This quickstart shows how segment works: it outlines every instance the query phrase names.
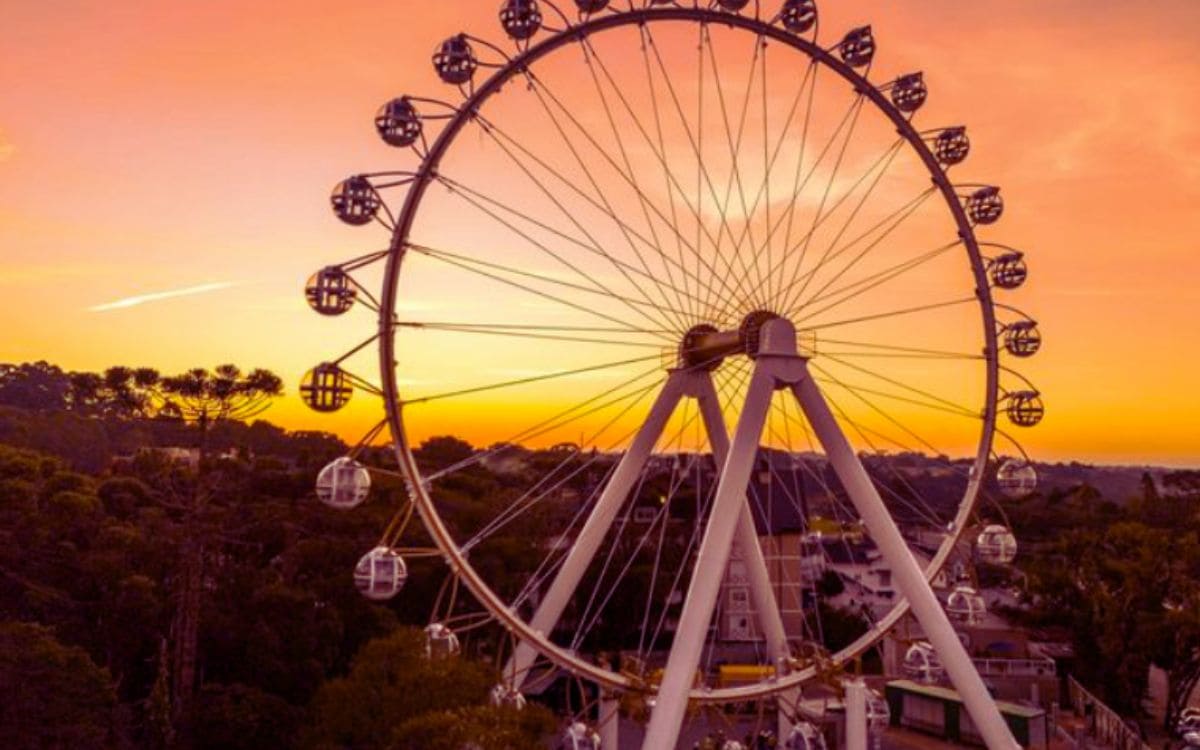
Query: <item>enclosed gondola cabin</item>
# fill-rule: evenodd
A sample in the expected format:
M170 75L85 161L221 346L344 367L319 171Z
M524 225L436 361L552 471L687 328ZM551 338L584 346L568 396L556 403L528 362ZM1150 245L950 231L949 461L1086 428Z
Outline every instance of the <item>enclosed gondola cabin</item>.
M327 465L319 472L316 483L316 495L321 502L333 508L347 510L358 506L367 499L371 485L370 474L366 467L349 457L340 457Z
M387 546L380 546L373 549L361 558L354 570L354 579L357 588L362 595L374 601L385 601L397 595L407 579L407 570L405 562L398 552Z
M910 645L905 654L902 666L902 671L906 677L915 681L927 684L939 682L945 675L945 670L933 646L928 641L919 641Z
M368 179L363 176L353 176L337 184L331 193L330 202L335 215L342 221L351 225L364 225L372 221L383 203Z
M945 609L948 616L952 622L971 625L978 624L986 614L986 605L982 597L974 587L962 585L955 588L948 596Z
M443 82L455 85L461 85L471 80L478 66L473 50L465 35L460 34L446 39L432 57L432 62L436 73Z
M436 622L425 627L425 650L427 658L433 659L446 658L457 655L461 650L460 642L457 636L449 627L442 623Z
M525 708L526 704L526 698L521 692L512 686L504 683L499 683L492 688L489 697L490 702L493 707L514 710L521 710Z
M305 298L312 309L322 315L329 316L341 315L349 310L357 299L357 289L349 275L339 266L327 266L311 276L305 285Z
M586 724L582 722L573 722L563 731L556 750L600 750L601 745L599 734Z
M415 108L408 97L399 97L389 101L382 106L375 117L375 126L378 133L385 143L397 147L407 147L416 142L422 133L423 123Z
M782 744L783 750L827 750L826 740L822 732L809 722L801 721L793 726Z
M1017 553L1017 541L1015 536L1008 527L997 524L987 526L981 531L976 540L975 550L977 558L983 563L1000 566L1009 565L1014 561Z

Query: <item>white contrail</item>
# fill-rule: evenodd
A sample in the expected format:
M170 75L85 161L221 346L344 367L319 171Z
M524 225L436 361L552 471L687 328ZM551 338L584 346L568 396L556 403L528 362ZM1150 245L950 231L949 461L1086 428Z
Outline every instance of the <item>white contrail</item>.
M192 295L221 290L236 286L242 282L217 282L179 289L133 296L86 308L90 311L98 312L129 308L149 302L178 297Z

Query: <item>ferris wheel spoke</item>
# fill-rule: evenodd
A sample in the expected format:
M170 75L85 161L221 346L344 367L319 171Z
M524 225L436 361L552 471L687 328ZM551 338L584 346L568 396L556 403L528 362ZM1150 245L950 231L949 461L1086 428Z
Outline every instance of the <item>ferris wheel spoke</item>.
M763 38L758 41L762 45L760 85L762 121L762 152L764 176L763 184L766 190L765 218L765 224L769 229L772 225L771 212L770 176L773 160L770 156L770 126L767 83L768 77L767 63L768 59L767 41ZM766 266L769 270L772 264L773 249L768 236L767 243L767 251ZM766 296L770 299L771 293L771 283L769 275ZM757 209L757 198L749 215L752 216ZM781 133L786 131L787 121Z
M892 146L881 166L875 174L831 241L827 245L820 258L807 275L801 286L782 305L782 309L788 309L804 296L807 287L828 261L841 239L849 229L900 152L905 142L901 137ZM851 189L846 191L843 198L848 198L861 182L861 178ZM839 199L830 212L831 216L843 202ZM802 251L801 258L797 265L798 269L802 264L804 251ZM807 237L811 239L811 232Z
M675 281L670 262L666 262L666 252L655 228L645 193L637 180L637 175L625 145L611 107L586 48L584 46L584 58L597 96L600 101L613 136L617 144L624 170L629 176L640 205L643 217L657 251L664 261L663 266L668 276L668 286L674 289ZM698 321L698 312L692 309L689 318L692 322ZM678 226L675 222L669 227L678 235ZM677 290L676 295L680 308L684 303ZM674 203L671 195L671 208L674 220ZM646 265L646 271L650 274L650 269ZM661 210L655 209L661 216ZM682 280L686 285L686 276ZM676 240L678 246L678 236Z
M865 349L885 355L894 354L898 356L911 355L950 359L984 359L984 354L963 352L951 350L892 345L869 341L855 340L840 338L823 338L821 343ZM848 352L836 354L843 357L866 356L863 352Z
M720 197L703 156L703 82L698 97L698 111L694 135L677 95L668 71L655 47L656 59L697 163L697 187L698 203L705 192L716 209L720 223L713 252L724 261L726 273L744 276L749 283L747 295L741 302L761 307L763 301L755 297L763 281L762 273L755 263L754 269L740 251L748 233L753 247L752 215L749 210L741 177L739 158L756 70L756 62L760 52L757 38L742 103L736 140L730 120L718 63L708 26L700 27L700 60L701 74L705 63L705 49L710 65L727 146L731 159L731 179L727 181L724 200ZM736 185L744 218L742 237L735 237L729 223L728 210L734 184ZM734 243L728 256L722 250L725 235ZM736 259L738 267L733 267Z
M829 374L827 369L818 367L814 362L814 368L821 372L824 378L817 378L817 382L831 383L851 392L864 393L903 403L921 407L928 410L949 414L970 419L979 419L979 415L963 411L943 405L922 400L912 396L881 390L877 388L854 383L847 383Z
M535 240L483 204L485 203L500 211L530 224L588 252L618 265L623 269L635 275L650 277L644 270L612 256L517 209L493 197L484 194L456 180L440 175L438 180L473 206L509 229L543 252L556 254L543 244ZM687 291L672 287L672 290L695 303L700 299ZM579 270L580 275L591 278ZM677 333L676 328L670 331Z
M863 94L857 94L851 100L834 130L826 140L815 160L807 172L804 171L803 155L798 159L793 181L793 189L785 213L778 223L784 224L785 230L782 241L784 251L780 259L778 271L783 271L786 263L793 260L792 253L808 241L826 218L820 215L814 216L814 222L807 232L793 243L792 232L796 225L795 219L802 194L816 175L818 169L840 139L847 144L865 100ZM802 132L802 142L806 144L810 129L816 83L816 74L814 74L806 110L804 128ZM886 158L886 150L878 159Z
M719 196L703 157L703 92L704 48L709 38L703 26L700 30L700 49L698 53L698 64L701 78L697 98L697 115L695 132L690 124L676 89L651 31L647 29L647 36L656 64L697 165L696 207L687 204L697 224L697 233L702 233L714 249L714 254L725 267L724 275L732 275L735 279L740 296L736 298L744 305L751 302L752 291L744 287L741 282L742 275L732 273L734 257L727 257L720 250L722 232L727 233L732 240L733 234L731 230ZM700 209L705 199L711 200L718 212L720 224L717 230L717 239L709 231Z
M626 227L625 222L616 220L617 213L589 167L582 157L543 95L547 88L531 71L526 70L525 75L530 88L547 116L603 206L604 213L613 218L630 249L649 277L653 280L665 304L670 305L669 299L665 293L661 280L653 274ZM630 168L628 179L641 204L643 210L648 218L646 198ZM666 257L652 223L648 225L652 240L650 246L662 258ZM619 167L605 149L601 149L593 138L593 143L619 172ZM676 315L675 321L682 331L689 327L685 319ZM628 162L623 143L618 137L618 147L627 167ZM629 283L640 289L619 265L615 264ZM607 101L600 97L607 113ZM599 248L598 243L588 234L589 239Z
M618 216L607 212L604 206L588 195L570 180L538 157L498 127L489 123L487 127L494 138L498 136L506 141L532 161L552 175L565 186L594 208L604 213L625 231L653 250L653 243L627 224ZM723 285L727 283L719 276L698 251L689 244L686 239L681 238L684 244L701 259L711 278ZM601 249L593 246L590 250L607 258L609 262L631 272L636 268L615 258ZM710 283L698 274L692 274L692 278L705 285ZM522 170L527 170L524 164L514 157L510 155ZM549 196L552 202L558 202L553 197ZM638 268L635 273L645 273ZM682 272L687 273L687 269L679 268ZM543 193L549 193L542 185ZM560 204L560 211L566 211ZM629 176L622 175L627 181Z
M946 523L923 495L890 462L885 460L884 464L894 478L898 480L912 496L912 500L906 498L883 482L878 481L878 477L873 477L875 486L898 502L908 507L919 515L924 517L935 529L943 529ZM904 452L921 453L905 443L877 431L866 427L851 418L830 395L824 395L839 418L850 426L871 450L882 456L882 452L871 438L872 434L899 447ZM846 388L851 394L930 450L934 459L941 452L930 443L853 389Z
M658 153L666 154L666 148L662 120L659 110L657 90L655 86L648 53L645 27L639 27L640 48L651 104L657 141ZM679 266L683 269L684 259L682 237L672 175L664 159L659 161L663 169L664 187L666 192L670 214L670 226L675 239L676 259ZM712 288L705 288L707 299L701 305L693 308L694 317L698 319L702 317L712 295ZM683 272L684 289L688 289L687 274ZM697 284L697 293L702 290ZM697 265L697 277L699 274L699 266Z
M475 118L481 128L506 155L534 184L537 188L559 211L569 221L585 236L594 252L605 258L616 269L647 303L654 307L661 309L650 297L644 288L633 280L623 264L619 262L598 243L592 234L582 225L578 219L528 167L497 135L498 134L513 144L542 167L623 227L625 226L612 212L610 206L598 204L573 182L532 154L509 136L481 117ZM665 324L672 316L663 313L658 316L658 324ZM650 277L655 285L661 289L661 280ZM640 314L653 320L644 310L639 310ZM533 242L528 236L523 234L527 240Z
M599 295L622 302L636 310L647 303L580 285L564 280L498 265L459 254L411 243L409 249L422 255L511 287L520 289L533 295L617 324L627 331L636 332L647 330L660 330L662 322L646 314L654 328L649 329L598 310L589 305L580 304L500 275L505 273L560 287ZM659 336L668 342L675 343L669 335L663 334Z
M721 282L727 295L746 294L739 277L734 276L732 285L727 282L728 275L713 267L700 251L703 237L715 248L717 241L705 224L701 210L703 195L698 192L695 204L688 198L688 194L679 183L670 167L665 152L660 152L646 128L595 48L585 38L584 42L597 65L651 152L663 167L665 173L679 195L682 203L696 222L697 236L694 244L683 238L681 232L676 235L695 256L697 262L703 264L706 270ZM669 79L664 72L664 80L685 129L691 139L691 132ZM645 32L648 46L654 51L661 71L661 61L648 26ZM590 138L586 130L560 102L560 107L585 135ZM665 223L668 219L656 208L656 213ZM717 255L717 266L726 259ZM699 170L704 170L700 158ZM628 176L617 170L628 181ZM697 148L692 140L693 152ZM653 101L657 107L657 98Z
M901 308L885 312L846 319L827 322L820 322L804 326L804 331L814 331L843 326L919 313L970 303L977 302L977 298L973 296L905 308Z
M937 191L931 187L875 225L829 256L829 262L842 255L887 224L883 231L868 243L818 290L805 301L800 293L795 296L792 308L797 312L832 296L827 290L846 273L878 248L910 217L916 213L924 202ZM852 289L875 278L884 277L880 283L890 280L937 257L944 251L961 244L961 237L909 261L905 261L893 267L846 285L841 289ZM805 275L806 284L821 270L818 266ZM879 285L873 284L860 291L865 292Z
M826 354L825 357L845 367L892 385L896 386L916 395L931 399L946 406L959 410L966 415L976 419L980 417L980 412L969 408L949 399L938 396L925 389L918 388L896 378L886 375L867 367L851 363L832 355Z
M664 346L660 343L594 338L579 336L558 335L551 333L538 333L527 330L515 330L486 325L443 323L420 321L397 321L393 324L400 327L434 331L454 332L479 335L487 335L578 343L650 348L661 350Z
M799 254L796 260L793 275L798 275L804 265L811 242L819 222L825 214L827 204L857 125L866 100L864 94L857 94L857 103L846 134L832 167L812 222L799 249Z
M790 239L794 215L800 203L801 195L841 133L851 121L861 101L857 97L850 106L807 174L801 179L803 163L803 155L798 162L796 176L790 200L782 215L768 228L765 243L769 243L776 238L776 234L782 226L786 231L778 239L782 247L781 255L767 270L767 278L779 278L778 284L782 287L784 282L786 266L793 260L792 254L802 242L817 231L830 214L818 217L806 235L793 245ZM859 182L865 179L887 155L886 150L873 166L860 178ZM802 137L801 148L806 144L808 123L806 122ZM754 250L756 254L762 252L762 245ZM843 196L834 207L835 209L839 206ZM816 77L814 73L813 80L814 88ZM852 190L857 188L857 182Z
M576 451L567 456L534 485L517 498L494 519L461 545L464 552L468 552L507 526L542 500L554 494L601 459L599 454L590 457L574 470L560 477L556 476L581 454ZM629 399L629 403L590 437L587 442L594 442L620 419L642 402L648 395L662 384L661 380L610 402L610 404ZM613 444L618 445L632 437L636 430L631 430Z
M502 381L494 383L404 400L402 405L409 406L453 398L505 388L552 380L571 376L597 372L626 365L660 359L661 355L657 354L648 356L639 357L601 364L561 371L552 373Z
M661 367L655 366L556 413L549 417L508 437L493 448L479 452L448 467L428 475L423 481L428 484L468 467L477 465L523 442L533 441L550 434L628 399L640 396L660 386L666 378L661 378L647 385L634 385L650 376L661 375ZM608 425L606 424L600 433L588 439L593 443Z
M928 196L935 192L931 189L927 189L920 194L893 211L831 254L831 260L842 255L882 230L879 236L875 236L860 254L864 254L884 242L891 233L909 216L916 211ZM790 296L798 284L808 281L819 269L813 268L795 276L783 289L783 294Z
M940 257L950 250L961 245L961 239L957 239L922 254L893 265L831 291L820 293L810 298L791 311L792 315L799 317L809 306L834 298L835 300L814 312L809 313L807 317L813 317L854 299L882 285ZM879 243L876 241L863 251L863 255Z
M757 71L757 65L761 49L761 38L756 38L754 55L751 60L750 69L742 99L736 137L732 128L720 73L720 68L708 27L702 27L705 42L702 46L707 49L727 145L731 161L730 175L726 182L723 201L717 204L722 222L728 228L728 210L735 185L743 217L743 235L748 235L752 248L756 246L751 226L753 217L748 206L739 163L752 90ZM742 239L734 239L730 230L728 235L734 242L731 254L740 261L740 272L750 276L751 266L742 255ZM753 266L756 287L760 289L765 281L758 263L758 254L754 253ZM758 296L752 300L757 308L765 306L765 300ZM720 254L720 247L725 235L719 232L716 252ZM732 273L736 270L730 266L727 270Z

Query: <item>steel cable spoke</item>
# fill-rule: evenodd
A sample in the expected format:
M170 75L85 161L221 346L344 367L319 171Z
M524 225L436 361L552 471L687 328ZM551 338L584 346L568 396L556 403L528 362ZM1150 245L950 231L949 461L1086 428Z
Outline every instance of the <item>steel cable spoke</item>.
M404 400L403 405L408 406L504 388L594 372L630 364L645 362L660 358L660 354L643 357L639 357L552 373L510 380L474 387L456 390L412 399Z
M882 166L871 181L857 203L851 211L834 237L827 246L819 260L808 275L800 289L782 305L783 309L791 308L793 302L797 302L802 298L809 284L829 259L832 252L856 218L884 176L905 143L904 139L898 139L892 148ZM840 200L830 214L841 204ZM852 194L852 190L846 193L847 198Z
M502 130L490 123L486 126L496 135L502 137L545 170L553 175L566 186L599 211L607 213L604 207L585 193L570 180L563 176L539 158ZM617 216L610 213L607 215L625 231L648 247L653 248L651 241L642 236ZM629 269L628 265L621 262L597 247L597 252L608 257L610 261L624 269ZM724 284L723 279L717 275L712 267L705 263L707 270L711 272L711 277ZM699 256L699 252L693 248L687 241L683 240L686 246ZM697 275L692 276L704 284L703 278ZM657 212L652 203L647 204ZM620 175L628 181L628 175Z
M886 312L841 320L804 326L804 331L813 331L842 326L918 313L977 301L977 297L971 296L963 298L893 310Z
M525 76L529 82L529 86L544 111L603 205L605 213L614 218L618 215L589 168L546 101L542 91L549 91L545 84L530 71L526 69ZM625 227L624 222L616 221L618 227L631 250L655 285L666 304L670 303L663 289L662 281L651 273L649 267ZM642 203L643 211L646 207L644 195L638 187L635 178L630 174L630 180ZM619 265L614 264L630 284L635 286L644 296L646 294ZM662 256L663 252L651 224L652 247ZM689 327L685 321L677 316L675 321L683 331ZM599 244L585 231L590 241L599 248ZM606 159L611 160L611 156L607 152L603 152ZM599 149L599 145L593 139L592 143ZM624 154L624 149L622 144L620 153Z
M566 208L553 194L539 178L498 139L493 132L501 132L481 117L477 117L476 121L484 132L492 137L493 141L509 158L535 185L539 190L588 240L594 250L609 261L626 279L651 306L660 309L650 298L643 288L632 280L624 269L595 239L580 223L573 213ZM535 160L541 166L590 201L586 194L556 170L551 169L542 160ZM643 310L633 308L649 319L655 319ZM666 324L667 318L655 320L658 324ZM527 150L521 149L528 154Z
M833 356L827 354L824 356L844 366L896 386L920 396L926 397L950 407L955 408L974 418L978 418L980 414L978 410L973 410L954 401L940 397L925 390L916 387L894 378L862 366L850 363Z
M752 217L746 199L739 163L739 157L745 133L746 120L749 113L749 103L755 77L760 49L761 37L756 38L754 55L751 61L750 70L742 100L736 139L733 134L714 46L707 28L702 26L713 75L721 117L731 160L730 178L726 182L724 202L718 206L723 223L728 226L728 209L734 186L736 185L743 216L745 234L749 233L751 248L755 246L752 226ZM732 253L741 263L741 271L749 275L750 267L741 256L741 241L737 240L732 249ZM754 258L754 268L758 288L764 281L756 254ZM718 233L716 251L719 256L724 234ZM759 297L751 300L757 308L765 305ZM734 239L731 230L728 237ZM731 265L726 271L733 272Z
M586 243L534 218L495 198L484 194L454 179L439 174L438 179L451 191L461 195L463 199L522 237L532 244L545 252L550 252L543 243L539 243L480 203L486 203L513 216L529 223L584 250L608 261L631 273L652 278L645 271L610 255ZM694 301L699 299L685 291L673 288L676 293L681 294ZM578 272L590 279L588 275Z
M621 158L638 198L641 209L656 250L662 258L666 258L665 251L654 227L645 195L636 178L636 172L630 159L615 119L585 46L584 56L591 79L618 147ZM668 276L668 288L675 289L675 280L669 263L663 263ZM645 267L645 262L631 243L631 248ZM683 301L676 289L677 303L683 308ZM695 322L694 314L690 319ZM651 273L647 265L646 272ZM684 324L684 328L690 327Z
M428 257L513 287L521 289L534 295L563 305L617 324L630 331L637 332L645 329L609 314L601 312L587 305L579 304L506 278L484 269L491 268L512 274L535 279L544 283L551 283L592 293L603 294L602 292L561 280L521 271L423 246L412 244L409 249ZM627 302L631 306L638 309L633 300L606 294L605 296ZM664 340L673 341L669 336L663 335Z
M799 316L806 307L839 295L845 296L809 315L814 316L847 302L939 257L951 249L961 244L961 240L955 240L918 256L904 261L822 295L811 297L808 301L791 311L792 315ZM864 252L870 252L869 246Z

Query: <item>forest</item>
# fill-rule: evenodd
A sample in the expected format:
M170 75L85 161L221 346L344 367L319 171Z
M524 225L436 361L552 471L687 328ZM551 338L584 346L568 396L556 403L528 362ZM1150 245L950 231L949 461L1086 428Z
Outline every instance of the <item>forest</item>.
M427 659L422 631L445 574L439 562L414 561L405 591L387 604L372 603L357 593L348 574L402 502L401 482L378 480L368 503L355 513L332 514L313 498L316 472L348 448L331 434L283 431L261 417L283 385L268 371L223 366L165 377L152 370L115 367L101 373L69 373L47 363L0 365L0 696L0 746L16 748L254 748L265 747L455 750L470 740L483 750L538 748L558 724L551 710L533 703L523 712L488 706L487 693L496 680L495 643L481 635L457 659ZM1146 473L1135 493L1109 498L1091 484L1057 485L1010 503L1004 510L1022 544L1020 561L1031 606L1011 614L1033 627L1064 632L1075 648L1075 676L1128 717L1143 717L1148 667L1155 664L1169 674L1172 712L1179 712L1200 676L1200 471ZM446 466L474 449L454 437L431 439L416 451L423 466ZM500 481L481 468L453 488L463 515ZM501 567L527 553L529 529L515 529L488 564ZM195 462L181 462L159 449L167 446L194 449Z

